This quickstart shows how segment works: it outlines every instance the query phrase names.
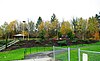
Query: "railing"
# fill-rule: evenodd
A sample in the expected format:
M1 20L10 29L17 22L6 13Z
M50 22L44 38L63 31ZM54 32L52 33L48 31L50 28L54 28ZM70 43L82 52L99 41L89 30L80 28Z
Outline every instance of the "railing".
M9 47L14 44L18 42L20 40L16 40L9 42L7 45L7 47ZM2 45L4 46L0 47L0 51L4 50L6 47L6 45Z

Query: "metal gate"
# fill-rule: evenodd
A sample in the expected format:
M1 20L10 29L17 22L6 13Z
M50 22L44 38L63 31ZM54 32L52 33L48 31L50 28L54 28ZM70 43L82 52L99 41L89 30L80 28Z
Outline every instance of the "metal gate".
M53 46L53 57L54 61L78 61L79 59L79 57L78 48L70 48L68 47L69 48L64 47L66 48L62 47L57 47Z
M94 51L82 50L79 48L78 51L79 61L100 61L100 52Z

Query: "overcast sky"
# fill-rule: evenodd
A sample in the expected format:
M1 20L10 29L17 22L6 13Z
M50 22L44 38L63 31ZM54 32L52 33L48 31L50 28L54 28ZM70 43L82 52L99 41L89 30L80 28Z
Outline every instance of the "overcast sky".
M38 17L41 16L43 20L50 20L51 17L54 12L59 20L60 21L62 21L62 19L66 20L70 20L74 17L83 17L85 19L89 17L94 16L94 15L99 13L100 9L100 0L0 0L0 25L2 25L6 20L6 22L10 22L16 19L20 21L24 21L23 20L27 21L27 17L28 18L34 21L35 22L36 22Z

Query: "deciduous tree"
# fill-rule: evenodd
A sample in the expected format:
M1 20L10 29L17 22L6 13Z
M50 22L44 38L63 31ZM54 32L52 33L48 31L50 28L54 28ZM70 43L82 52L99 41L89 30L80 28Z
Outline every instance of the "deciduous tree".
M60 31L62 34L63 35L67 35L71 30L72 32L71 28L70 23L67 21L63 21L61 25Z
M96 18L92 17L93 18L89 18L88 21L88 29L87 27L88 34L91 34L89 35L92 39L94 34L95 33L99 31L98 26L98 20L97 22Z

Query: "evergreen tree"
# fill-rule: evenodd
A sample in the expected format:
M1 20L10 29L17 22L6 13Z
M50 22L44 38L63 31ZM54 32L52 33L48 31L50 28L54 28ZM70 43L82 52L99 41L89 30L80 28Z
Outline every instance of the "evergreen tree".
M51 24L55 19L56 21L56 16L53 12L53 15L51 17Z
M41 19L40 15L36 24L36 28L38 28L38 25L40 25L42 21L42 17Z

